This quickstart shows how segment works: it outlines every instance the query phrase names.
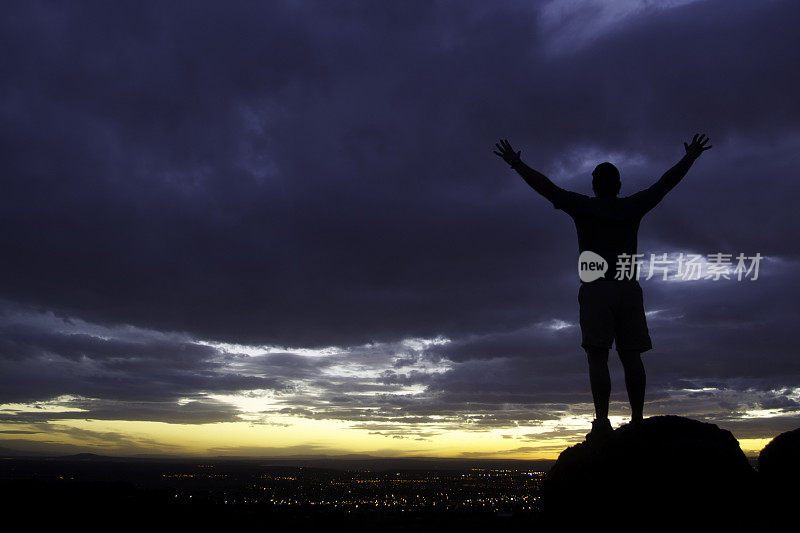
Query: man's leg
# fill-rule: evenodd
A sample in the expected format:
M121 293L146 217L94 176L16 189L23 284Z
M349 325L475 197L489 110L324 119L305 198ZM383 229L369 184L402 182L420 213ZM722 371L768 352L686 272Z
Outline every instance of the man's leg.
M646 383L646 376L640 352L636 351L620 351L619 354L624 369L626 386L631 407L632 413L632 421L637 422L643 420L643 411Z
M587 348L586 349L589 365L590 381L597 420L607 420L611 387L608 365L608 349L600 348Z

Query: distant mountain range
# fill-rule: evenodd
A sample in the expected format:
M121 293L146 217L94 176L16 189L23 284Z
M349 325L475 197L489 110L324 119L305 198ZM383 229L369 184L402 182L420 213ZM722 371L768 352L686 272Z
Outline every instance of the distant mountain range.
M210 457L186 457L163 455L108 456L91 453L81 453L66 455L51 454L39 451L24 451L0 446L0 457L26 458L25 457L67 461L93 461L97 462L142 461L196 462L201 461L224 462L250 462L265 466L300 466L312 468L348 469L392 470L396 469L417 470L461 470L473 468L512 469L527 469L535 471L547 471L553 464L554 460L475 459L426 457L378 457L361 454L331 455L302 455L275 457L222 456Z

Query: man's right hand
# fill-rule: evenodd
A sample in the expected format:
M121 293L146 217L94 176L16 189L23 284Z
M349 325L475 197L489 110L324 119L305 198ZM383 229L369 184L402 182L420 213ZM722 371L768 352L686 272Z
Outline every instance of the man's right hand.
M687 154L694 159L698 158L705 150L712 148L712 145L704 146L709 140L704 134L695 134L691 143L692 144L683 143Z
M504 139L495 145L499 151L492 151L500 157L513 168L519 163L521 162L521 151L516 152L515 153L508 140Z

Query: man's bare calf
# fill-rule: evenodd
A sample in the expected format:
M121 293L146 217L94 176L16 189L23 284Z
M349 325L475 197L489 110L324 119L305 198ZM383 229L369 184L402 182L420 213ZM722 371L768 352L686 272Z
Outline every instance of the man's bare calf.
M607 419L611 387L608 365L609 350L604 348L586 348L589 366L590 380L595 409L596 419L601 420ZM643 418L643 410L646 382L646 375L639 351L623 351L618 352L624 369L626 386L632 413L632 423L640 422Z

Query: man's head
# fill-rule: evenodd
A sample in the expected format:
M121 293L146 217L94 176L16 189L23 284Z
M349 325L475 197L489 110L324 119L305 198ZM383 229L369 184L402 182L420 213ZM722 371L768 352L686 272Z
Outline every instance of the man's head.
M618 194L621 186L620 175L618 170L614 165L609 162L605 162L598 164L592 173L593 178L592 185L596 196L600 197L609 196L613 197Z

